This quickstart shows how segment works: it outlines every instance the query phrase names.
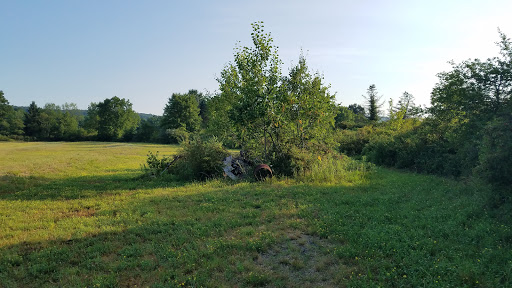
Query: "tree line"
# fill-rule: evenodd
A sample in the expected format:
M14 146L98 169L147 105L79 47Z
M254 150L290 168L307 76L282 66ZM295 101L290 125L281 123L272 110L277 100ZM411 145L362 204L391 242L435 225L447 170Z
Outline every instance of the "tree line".
M85 113L73 103L66 103L62 105L57 105L53 103L48 103L39 108L34 101L27 107L17 107L10 105L3 91L0 89L0 140L51 141L115 141L161 143L178 143L180 129L183 123L185 133L195 132L202 124L205 113L206 97L194 89L185 94L174 93L165 108L164 116L147 115L143 118L132 109L132 105L129 100L115 96L98 103L91 103ZM174 118L169 115L176 115L181 118ZM186 120L186 116L191 118Z
M86 140L170 143L189 141L191 137L208 138L214 137L225 146L249 151L256 157L270 163L283 174L290 174L305 167L312 161L337 153L366 159L379 165L410 169L414 171L458 177L476 175L503 186L512 184L512 112L511 98L512 88L512 43L500 30L499 55L484 61L475 59L452 64L452 70L438 74L438 81L431 94L431 107L421 107L415 104L413 94L404 91L396 103L389 99L387 112L375 84L370 85L363 96L364 104L338 105L321 75L310 71L304 56L300 55L298 63L283 74L277 48L270 34L264 32L262 22L252 23L252 47L236 46L233 61L228 63L218 76L219 92L215 95L204 94L195 90L172 94L163 110L163 115L141 120L129 100L115 97L89 105L86 115L80 115L75 104L47 104L41 108L32 102L26 112L12 107L0 90L0 137L27 140L71 141Z

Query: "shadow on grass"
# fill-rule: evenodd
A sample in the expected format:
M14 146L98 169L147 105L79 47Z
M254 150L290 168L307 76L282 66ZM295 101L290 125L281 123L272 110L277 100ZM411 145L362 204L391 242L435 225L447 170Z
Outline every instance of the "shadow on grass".
M149 189L158 188L180 187L188 183L172 181L164 178L160 179L151 179L131 174L116 174L117 175L71 177L62 179L54 179L45 177L31 176L22 176L8 175L0 176L0 199L11 200L20 200L75 199L95 197L105 194L115 194L125 190Z
M75 238L21 243L0 248L0 287L38 287L55 284L68 287L83 286L127 287L156 285L156 287L193 286L257 286L274 280L272 274L258 267L254 262L260 253L268 249L279 239L278 235L287 221L300 218L301 207L308 207L319 195L303 196L310 192L294 187L268 187L264 186L255 190L250 187L219 189L198 194L150 197L126 203L121 209L117 207L88 213L80 213L56 220L55 226L62 231L74 220L89 218L104 227L126 227L118 232L102 232L92 235L81 236L79 230ZM284 212L295 208L294 213Z

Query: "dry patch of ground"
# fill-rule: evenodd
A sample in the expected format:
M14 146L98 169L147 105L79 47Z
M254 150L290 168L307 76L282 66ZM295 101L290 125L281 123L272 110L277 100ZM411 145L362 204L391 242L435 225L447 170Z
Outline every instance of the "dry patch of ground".
M288 240L283 243L276 245L264 253L260 253L258 258L255 260L257 265L268 274L280 280L288 287L340 287L341 276L345 274L350 268L343 265L332 253L333 245L326 240L318 237L295 231L288 233Z

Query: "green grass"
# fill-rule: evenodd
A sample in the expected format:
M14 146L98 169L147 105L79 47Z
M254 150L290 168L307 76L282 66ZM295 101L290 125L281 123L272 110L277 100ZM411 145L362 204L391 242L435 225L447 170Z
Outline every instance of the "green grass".
M141 177L140 164L144 164L148 150L165 155L175 153L177 146L110 143L9 143L0 143L0 287L142 287L259 287L510 287L512 272L512 225L487 207L489 188L478 184L457 182L437 177L377 169L368 181L353 181L334 185L298 184L286 179L257 183L234 183L218 180L202 183L174 183L159 179L149 180Z

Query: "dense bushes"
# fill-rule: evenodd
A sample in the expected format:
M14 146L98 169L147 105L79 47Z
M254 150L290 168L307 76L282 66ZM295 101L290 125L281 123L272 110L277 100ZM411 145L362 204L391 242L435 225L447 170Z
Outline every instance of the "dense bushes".
M511 189L512 183L512 114L505 115L490 123L484 128L484 135L479 156L480 164L475 170L476 174L480 175L490 183Z
M230 154L227 151L217 139L210 139L206 141L199 139L195 139L187 143L182 143L183 147L181 151L174 157L165 157L159 158L158 153L154 154L151 152L148 153L147 164L142 167L146 175L151 176L158 176L169 175L179 181L204 180L222 176L222 160Z

